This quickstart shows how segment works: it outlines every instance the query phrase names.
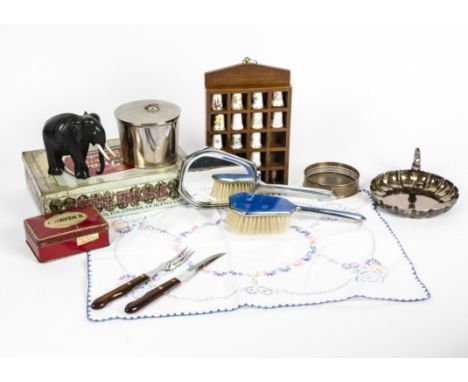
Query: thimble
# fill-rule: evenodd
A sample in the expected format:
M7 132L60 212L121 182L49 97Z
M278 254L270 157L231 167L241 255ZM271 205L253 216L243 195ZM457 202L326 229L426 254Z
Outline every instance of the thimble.
M272 123L272 127L275 128L282 128L283 126L283 113L281 112L274 112L273 114Z
M277 183L278 181L278 172L276 170L272 170L270 173L270 183Z
M253 112L252 115L251 125L253 129L259 129L263 128L263 114L259 112Z
M222 114L218 114L214 116L213 130L217 131L221 131L225 130L225 116Z
M243 105L242 94L240 93L235 93L232 95L232 99L231 106L233 110L239 110L243 109Z
M263 107L263 96L261 92L256 92L252 94L252 108L255 109L262 109Z
M251 134L251 148L257 149L262 147L261 134L262 133L256 132Z
M213 94L212 97L212 110L217 111L222 110L223 108L223 103L222 94Z
M212 147L218 149L222 149L223 147L222 139L222 135L220 134L214 134L212 137Z
M284 107L283 94L281 91L275 91L274 93L273 91L272 102L272 106L275 107Z
M241 134L233 134L231 137L231 148L234 149L242 149L243 145L242 144L242 139Z
M231 126L232 130L241 130L245 127L243 125L242 114L238 113L234 113L232 117L232 124Z
M261 157L261 153L257 151L255 151L251 153L251 160L257 167L261 167L262 166Z

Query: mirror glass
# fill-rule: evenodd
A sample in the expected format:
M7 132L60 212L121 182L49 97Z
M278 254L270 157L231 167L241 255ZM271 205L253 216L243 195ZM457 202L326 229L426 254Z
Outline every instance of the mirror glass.
M234 193L243 192L248 192L253 190L256 182L256 173L253 165L242 159L229 156L231 155L221 154L209 151L188 159L182 170L181 179L181 191L183 195L190 203L201 207L208 206L224 206L229 204L229 196Z

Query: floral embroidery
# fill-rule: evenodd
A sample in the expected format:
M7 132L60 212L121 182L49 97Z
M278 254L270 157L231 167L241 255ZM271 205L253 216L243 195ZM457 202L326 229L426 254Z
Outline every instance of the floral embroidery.
M272 277L280 273L288 273L294 268L300 267L311 260L317 251L316 245L315 247L316 239L309 230L298 226L291 226L290 229L306 237L309 244L309 249L303 257L294 261L294 263L286 265L270 270L265 270L254 272L223 271L219 271L208 269L203 269L202 272L218 277L235 276L256 278L262 276ZM204 227L219 225L224 220L220 219L213 222L207 222L202 225L193 227L191 230L182 232L175 240L179 244L192 233L195 232ZM190 267L193 263L189 260L186 265ZM182 248L183 244L179 247Z
M115 232L122 234L126 234L130 232L131 232L132 228L128 223L120 219L116 219L118 220L114 220L111 224L111 226Z
M352 268L355 275L355 280L361 282L382 283L387 276L388 272L386 268L376 259L368 259L363 265Z
M176 236L175 240L177 243L181 243L185 238L203 228L208 227L219 225L224 220L220 219L219 219L211 222L206 222L200 225L191 227L189 230L181 232Z
M347 270L350 269L354 269L359 267L359 264L354 262L350 262L352 263L344 263L343 262L342 267Z
M252 284L245 288L243 289L246 293L254 295L259 294L266 296L273 294L273 290L269 288L261 286L259 286L255 279L252 279Z
M135 278L137 276L133 274L130 274L126 273L128 274L124 274L119 277L118 276L118 281L129 281Z

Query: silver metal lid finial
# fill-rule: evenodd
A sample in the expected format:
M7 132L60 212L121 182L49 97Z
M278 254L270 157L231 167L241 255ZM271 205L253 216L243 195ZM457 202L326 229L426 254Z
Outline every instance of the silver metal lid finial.
M159 104L153 103L145 106L144 109L149 112L159 112L160 110Z

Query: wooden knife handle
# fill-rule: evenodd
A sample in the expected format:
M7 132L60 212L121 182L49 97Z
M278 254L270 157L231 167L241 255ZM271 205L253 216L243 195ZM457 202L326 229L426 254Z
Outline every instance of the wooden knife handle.
M149 277L145 274L143 274L116 288L96 299L92 302L91 307L93 309L101 309L106 306L109 302L118 298L130 292L131 290L149 280Z
M180 284L181 282L178 278L173 278L155 288L151 290L144 295L138 299L126 305L125 310L126 313L134 313L152 302L162 296L166 293Z

